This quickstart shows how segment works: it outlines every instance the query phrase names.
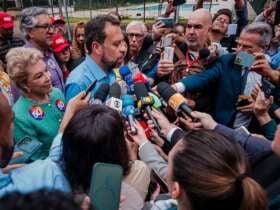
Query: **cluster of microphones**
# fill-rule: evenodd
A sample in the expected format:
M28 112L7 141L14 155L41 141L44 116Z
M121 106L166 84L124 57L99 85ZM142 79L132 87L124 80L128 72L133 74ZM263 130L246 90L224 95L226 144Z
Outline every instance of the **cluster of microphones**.
M125 84L125 85L116 82L111 85L104 83L99 86L94 95L94 100L90 103L97 104L104 104L109 107L118 111L128 123L132 134L138 133L134 122L136 118L146 131L146 135L149 136L149 131L147 129L147 124L144 119L144 115L153 122L155 128L159 135L161 135L161 129L157 121L152 114L152 108L156 109L162 112L165 112L165 107L170 106L176 113L183 112L191 117L192 110L187 106L186 99L181 94L176 92L168 83L164 82L159 83L156 87L156 91L153 91L146 76L140 72L136 72L134 76L126 65L120 68L120 73Z

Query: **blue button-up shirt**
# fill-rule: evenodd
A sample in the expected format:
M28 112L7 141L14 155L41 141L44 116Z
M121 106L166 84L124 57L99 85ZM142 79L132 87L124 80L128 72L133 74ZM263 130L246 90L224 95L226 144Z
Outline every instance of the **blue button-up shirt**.
M47 65L47 69L50 71L52 83L53 86L60 89L63 93L64 91L64 82L63 75L62 71L57 62L53 54L50 50L48 50L43 52L42 52L44 57L43 60L46 65ZM31 42L26 41L26 43L24 47L29 48L35 48L32 44Z
M64 192L71 192L71 187L63 172L61 162L60 162L62 151L62 146L61 142L62 134L58 134L54 140L50 150L50 153L48 158L44 160L38 160L32 163L28 164L21 168L12 171L8 174L3 174L0 169L0 197L10 192L17 191L22 193L26 193L30 192L44 188L51 189L49 190L55 189L60 190Z
M106 83L110 85L114 83L116 80L115 74L114 74L113 70L111 70L107 73L106 74L102 68L97 64L95 62L91 57L92 56L87 55L84 61L72 71L67 79L65 89L65 97L66 101L68 101L82 91L86 90L95 80L96 84L91 93L93 97L95 93L98 88L102 83Z

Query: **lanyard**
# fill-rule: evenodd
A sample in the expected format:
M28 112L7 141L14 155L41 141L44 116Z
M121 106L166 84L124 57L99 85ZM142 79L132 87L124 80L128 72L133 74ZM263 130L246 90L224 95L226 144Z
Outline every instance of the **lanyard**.
M187 67L186 71L188 72L190 67L192 67L196 62L197 64L198 60L196 57L194 60L190 60L189 54L187 50L186 57L186 63Z

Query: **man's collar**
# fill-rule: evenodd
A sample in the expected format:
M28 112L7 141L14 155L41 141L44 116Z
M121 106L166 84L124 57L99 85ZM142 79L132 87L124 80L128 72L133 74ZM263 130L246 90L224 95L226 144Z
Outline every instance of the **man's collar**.
M28 40L25 40L25 44L24 47L29 48L35 48L42 52L44 56L49 57L52 53L52 51L50 49L44 50L38 48L33 45L33 43Z
M85 64L90 71L86 71L91 74L98 80L100 80L107 76L103 69L96 63L90 55L86 55L85 62Z

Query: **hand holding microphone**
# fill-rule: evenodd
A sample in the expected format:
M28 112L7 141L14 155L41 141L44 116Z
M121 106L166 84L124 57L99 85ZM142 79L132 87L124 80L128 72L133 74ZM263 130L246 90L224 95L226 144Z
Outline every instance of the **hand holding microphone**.
M137 134L137 130L135 126L134 127L134 123L135 117L134 119L135 112L134 101L132 96L130 95L126 95L122 96L122 104L123 108L122 113L123 115L126 119L128 121L131 133L131 134L135 135Z

